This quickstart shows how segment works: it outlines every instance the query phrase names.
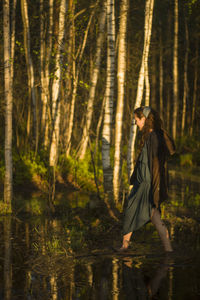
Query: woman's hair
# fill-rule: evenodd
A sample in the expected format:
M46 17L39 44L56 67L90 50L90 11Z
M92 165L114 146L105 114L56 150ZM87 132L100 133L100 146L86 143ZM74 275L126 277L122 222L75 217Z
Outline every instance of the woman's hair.
M152 130L159 131L162 129L163 125L163 123L158 113L158 112L151 108L149 107L143 106L134 110L134 114L140 119L143 117L145 117L146 118L144 126L141 133L142 133L141 141L139 145L139 149L141 150L144 144L144 142L149 134L150 131Z

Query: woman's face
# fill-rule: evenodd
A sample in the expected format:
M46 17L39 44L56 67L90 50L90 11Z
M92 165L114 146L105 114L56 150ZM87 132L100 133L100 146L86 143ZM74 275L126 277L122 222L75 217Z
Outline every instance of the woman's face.
M135 123L138 127L140 131L141 131L144 126L146 118L144 116L140 119L141 118L137 118L139 117L135 114L134 120L135 118Z

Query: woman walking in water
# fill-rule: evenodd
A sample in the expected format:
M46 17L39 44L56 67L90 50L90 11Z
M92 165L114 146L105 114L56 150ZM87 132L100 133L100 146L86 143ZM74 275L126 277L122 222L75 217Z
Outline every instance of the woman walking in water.
M163 243L165 251L169 252L173 251L169 237L168 231L161 219L160 203L167 198L167 173L165 168L166 156L175 152L174 142L162 128L162 122L158 113L150 107L138 107L134 112L135 122L142 134L139 146L139 155L136 162L133 174L130 179L130 183L133 187L129 195L127 206L125 210L123 229L123 242L120 251L124 251L128 249L130 240L133 233L135 231L151 220L151 221L155 226Z

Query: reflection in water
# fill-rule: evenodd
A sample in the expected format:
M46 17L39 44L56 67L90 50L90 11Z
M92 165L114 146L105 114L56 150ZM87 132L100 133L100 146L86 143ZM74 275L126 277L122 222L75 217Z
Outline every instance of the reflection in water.
M182 272L180 276L173 262L168 257L164 257L162 261L155 257L147 257L144 253L145 249L141 246L139 250L143 255L141 256L137 254L137 249L132 251L133 256L126 257L122 256L116 256L116 253L111 252L107 255L102 249L100 254L96 256L92 256L89 251L83 256L78 257L73 250L72 246L68 247L68 237L66 237L66 232L72 234L72 230L69 226L67 232L61 224L61 220L36 219L32 222L21 222L12 220L12 234L11 231L11 218L5 217L0 225L4 230L4 236L0 235L2 248L0 248L4 258L3 262L4 272L4 286L0 285L2 290L5 300L26 299L45 299L60 300L64 299L75 300L86 300L90 299L104 300L137 299L141 300L153 299L159 295L159 299L175 300L174 291L178 286L173 283L182 280L187 280L187 272ZM192 290L198 290L200 288L197 282L190 282L191 286L187 286ZM196 270L190 272L190 278L199 274ZM179 290L180 299L184 299L183 295L185 290ZM12 246L13 252L11 257L11 248ZM63 236L63 227L65 235ZM67 246L64 250L65 243Z
M118 282L118 274L119 268L118 263L118 259L114 258L112 261L112 265L113 281L113 289L112 294L113 296L113 300L118 300L119 293Z
M119 232L112 231L105 232L106 222L101 222L104 218L96 220L89 209L71 209L64 217L56 218L22 216L17 219L6 217L0 219L0 299L11 300L23 299L36 300L45 299L60 300L64 299L71 300L122 300L144 300L151 299L168 300L185 299L195 300L200 298L200 258L199 254L200 248L199 230L200 226L197 216L199 209L193 197L192 190L185 192L184 177L171 179L176 180L171 186L172 201L165 205L163 210L169 226L173 243L178 250L175 254L173 261L167 257L160 256L160 242L154 234L149 235L149 230L153 230L151 225L138 233L129 257L118 255L105 246L104 242L111 244L119 239ZM189 187L193 188L194 184L187 183ZM101 229L102 223L105 227ZM187 212L189 217L185 217Z
M155 274L153 274L151 278L146 278L145 275L147 274L143 274L143 269L141 265L135 264L131 258L126 258L124 259L123 270L123 284L124 292L126 296L126 299L137 299L141 300L145 299L153 299L153 298L158 292L162 281L167 275L167 274L169 267L170 260L167 256L159 266L156 271Z
M10 300L11 298L12 281L12 277L11 258L11 217L5 217L4 220L3 224L4 226L4 299L6 300Z

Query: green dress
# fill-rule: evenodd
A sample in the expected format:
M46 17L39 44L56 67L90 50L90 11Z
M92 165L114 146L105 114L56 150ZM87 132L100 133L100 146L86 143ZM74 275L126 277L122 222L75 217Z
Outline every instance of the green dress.
M152 208L154 207L160 210L160 203L166 199L167 199L168 179L166 164L166 157L175 153L175 146L173 140L169 136L166 131L162 130L150 132L145 142L137 161L132 175L130 181L133 187L128 197L128 201L124 216L123 233L124 234L135 231L145 224L150 221Z
M151 193L151 177L149 167L147 151L147 144L145 143L139 156L137 162L136 167L134 172L135 178L132 189L128 197L128 202L125 211L123 229L123 233L124 235L130 232L135 231L145 224L150 220L152 207L153 205Z

